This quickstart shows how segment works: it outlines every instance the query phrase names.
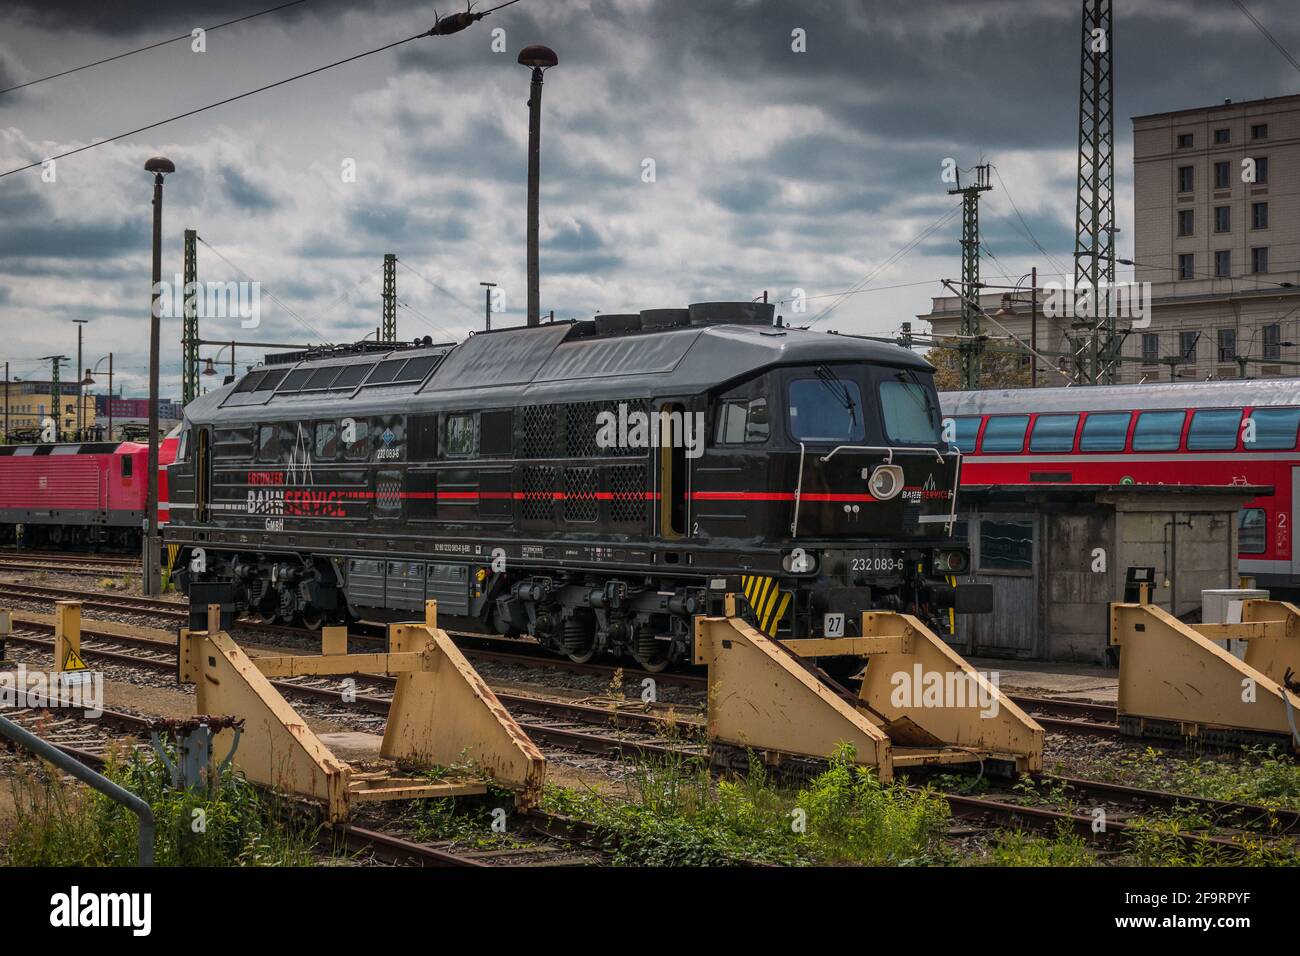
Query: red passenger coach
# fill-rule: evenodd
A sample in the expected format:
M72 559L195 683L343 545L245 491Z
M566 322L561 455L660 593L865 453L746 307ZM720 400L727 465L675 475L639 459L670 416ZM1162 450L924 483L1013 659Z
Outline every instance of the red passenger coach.
M0 543L20 543L25 547L66 547L99 545L114 549L132 549L140 547L147 494L148 446L132 442L92 442L0 446ZM166 520L165 464L174 457L176 440L171 438L160 445L160 522Z
M1242 574L1254 576L1261 587L1291 590L1300 589L1300 550L1294 546L1292 531L1293 506L1300 501L1300 450L1296 450L1300 422L1300 378L1144 385L1003 390L940 393L946 434L963 451L962 486L1064 484L1265 485L1275 492L1250 501L1239 513L1239 567Z

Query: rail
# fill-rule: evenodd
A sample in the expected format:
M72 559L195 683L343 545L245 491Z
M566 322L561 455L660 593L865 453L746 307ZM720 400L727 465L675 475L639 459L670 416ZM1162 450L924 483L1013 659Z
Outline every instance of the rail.
M140 866L153 866L155 826L152 810L148 803L103 775L93 770L52 744L5 717L0 716L0 733L15 742L135 813L139 819L138 858Z

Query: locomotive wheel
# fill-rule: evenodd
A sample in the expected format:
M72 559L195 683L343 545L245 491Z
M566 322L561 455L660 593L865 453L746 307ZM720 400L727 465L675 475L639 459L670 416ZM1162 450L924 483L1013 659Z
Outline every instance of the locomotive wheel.
M647 660L639 657L634 658L641 668L652 673L659 673L666 669L671 662L669 655L665 655L661 658L651 659Z
M576 663L585 664L595 656L594 626L592 621L574 617L565 621L563 631L563 650L570 660Z
M319 630L323 626L325 619L325 612L315 606L309 605L302 610L301 615L302 626L307 629L312 630Z

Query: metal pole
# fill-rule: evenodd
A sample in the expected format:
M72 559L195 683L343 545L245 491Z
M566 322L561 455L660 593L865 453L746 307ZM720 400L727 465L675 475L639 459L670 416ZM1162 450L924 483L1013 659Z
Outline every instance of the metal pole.
M150 805L138 796L91 769L57 747L5 717L0 716L0 733L47 761L135 813L139 820L138 843L138 861L140 866L154 866L154 818Z
M528 285L527 326L537 326L540 322L539 263L538 235L539 227L539 181L541 104L543 81L543 70L539 67L533 67L529 104L528 206L527 213L527 279Z
M145 169L155 173L153 200L153 241L150 331L148 452L148 465L145 548L143 558L143 590L145 595L156 595L161 591L160 570L160 543L158 539L159 396L160 307L162 214L164 173L174 172L174 164L163 158L153 158L146 163Z
M1038 349L1037 342L1036 285L1036 267L1032 267L1031 272L1031 348L1036 353ZM1037 387L1038 379L1038 359L1034 354L1031 365L1031 387Z
M108 408L107 412L108 416L108 440L112 442L113 434L113 403L114 399L113 392L113 354L111 351L108 356L109 364L109 370L108 379L109 387Z
M4 388L4 428L3 443L7 444L9 440L10 424L10 394L9 387L10 381L9 362L5 361Z
M232 341L230 344L231 348L231 354L230 358L231 372L232 378L235 374L236 370L236 342Z
M76 368L77 372L76 399L77 403L76 414L77 441L83 440L83 426L82 403L83 388L82 384L83 365L83 334L84 324L89 320L79 319L72 320L78 324L78 340Z
M485 331L490 331L491 315L491 292L490 288L485 288Z

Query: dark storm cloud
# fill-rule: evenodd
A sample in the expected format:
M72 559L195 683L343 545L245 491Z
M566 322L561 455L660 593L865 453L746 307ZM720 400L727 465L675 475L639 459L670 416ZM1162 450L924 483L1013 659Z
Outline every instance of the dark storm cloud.
M198 27L205 27L277 6L286 0L189 0L184 4L161 3L156 0L121 0L111 3L93 0L7 0L6 15L42 28L66 29L71 25L80 30L88 30L111 38L156 31L155 41ZM301 21L305 16L358 6L345 0L306 0L308 1L267 16L292 23ZM393 0L391 6L407 6L402 0ZM255 24L266 18L258 18L250 22ZM238 29L240 25L224 29Z
M226 165L220 168L220 175L226 197L237 207L247 211L266 212L274 209L280 204L267 190L257 185L236 168L232 166Z

